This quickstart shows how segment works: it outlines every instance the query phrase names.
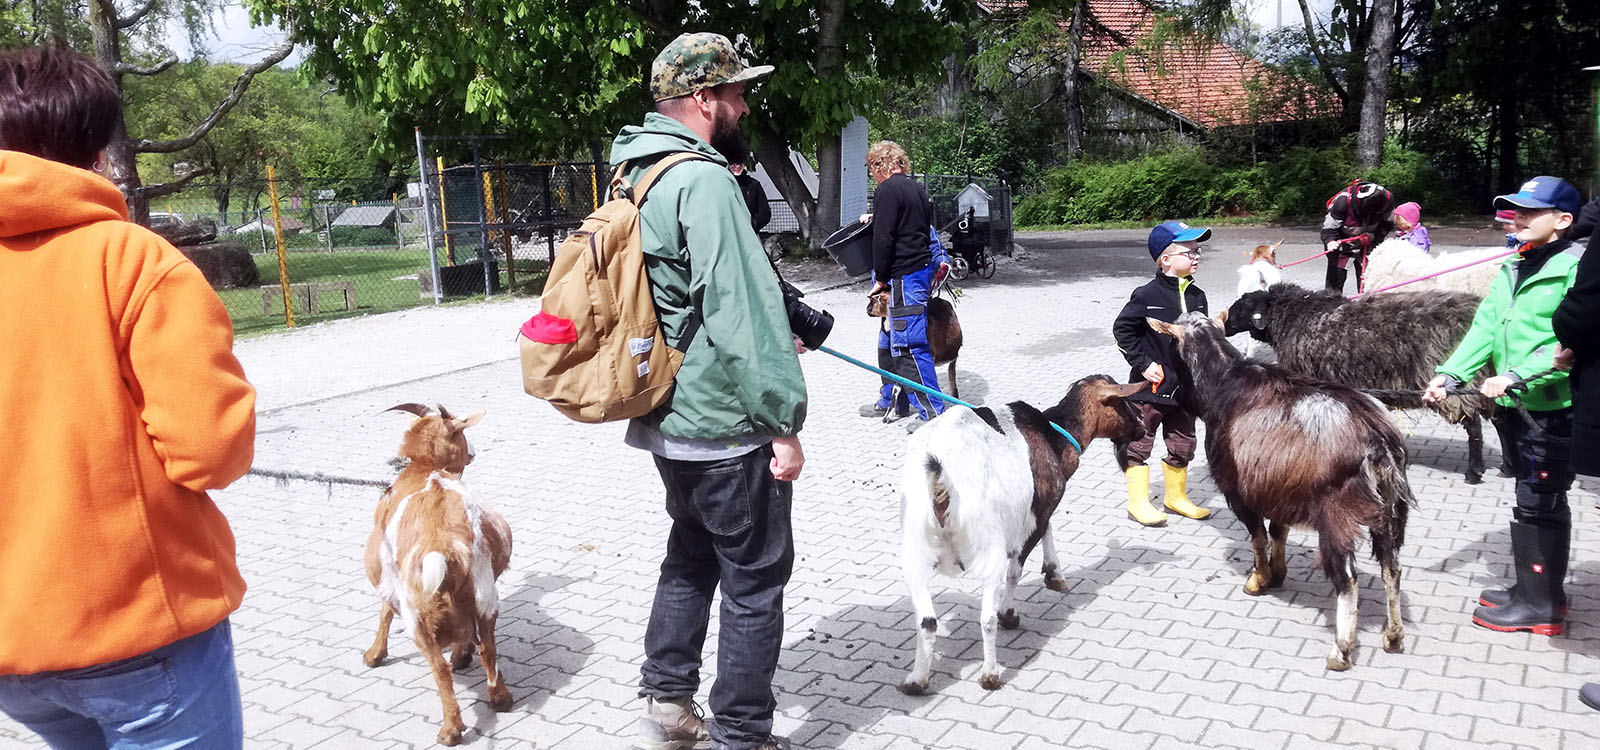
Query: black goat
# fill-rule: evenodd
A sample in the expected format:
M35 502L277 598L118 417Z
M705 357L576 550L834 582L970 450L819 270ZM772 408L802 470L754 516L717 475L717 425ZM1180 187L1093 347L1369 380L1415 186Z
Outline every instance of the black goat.
M1470 294L1446 291L1396 292L1365 296L1353 302L1330 290L1313 291L1286 283L1241 296L1223 315L1223 330L1226 336L1248 331L1253 338L1273 346L1280 367L1314 378L1358 388L1409 391L1379 395L1381 402L1394 408L1431 408L1452 424L1461 424L1467 433L1469 454L1465 483L1480 484L1484 470L1482 421L1493 405L1477 395L1453 396L1433 405L1423 405L1419 393L1435 375L1434 368L1447 359L1469 328L1481 299Z
M1408 459L1403 436L1379 402L1349 387L1314 380L1274 366L1248 363L1225 339L1221 330L1201 313L1189 313L1172 325L1149 318L1151 328L1179 339L1179 350L1193 382L1193 396L1206 426L1205 450L1212 476L1230 508L1250 532L1255 562L1243 589L1252 596L1282 584L1286 574L1285 540L1291 526L1309 527L1318 533L1321 566L1337 591L1336 638L1326 660L1329 670L1348 670L1356 644L1357 590L1354 549L1362 527L1368 528L1387 594L1388 620L1382 636L1386 652L1403 651L1403 629L1399 607L1400 568L1397 561L1413 496L1405 475Z

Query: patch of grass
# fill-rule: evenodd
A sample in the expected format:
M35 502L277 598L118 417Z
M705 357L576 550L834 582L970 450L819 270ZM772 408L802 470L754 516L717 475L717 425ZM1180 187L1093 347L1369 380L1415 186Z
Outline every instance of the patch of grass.
M416 274L429 268L426 249L389 249L381 251L289 251L287 255L288 275L291 283L350 281L355 284L356 310L346 310L342 294L336 291L322 292L318 300L319 312L314 315L307 311L296 294L295 319L297 326L360 315L386 312L433 304L433 296L421 294ZM260 286L272 286L274 291L268 293L268 312L263 312L263 292L259 287L219 290L219 294L228 310L237 335L246 336L282 329L286 324L281 296L278 292L279 271L276 253L253 256L260 273ZM515 287L510 293L518 295L537 295L542 291L545 275L545 263L518 260ZM482 299L482 294L449 300Z

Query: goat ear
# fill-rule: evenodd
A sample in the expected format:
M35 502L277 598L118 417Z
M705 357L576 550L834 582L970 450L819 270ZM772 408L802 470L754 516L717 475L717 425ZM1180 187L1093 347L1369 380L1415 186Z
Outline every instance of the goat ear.
M477 424L485 417L487 411L481 411L464 418L452 418L451 425L453 430L458 432L464 430Z
M1147 317L1146 320L1148 325L1156 332L1172 336L1181 340L1181 329L1177 326L1152 318Z
M425 417L430 415L433 411L428 406L417 403L404 403L389 408L383 411L401 411L410 413L418 417Z
M1228 309L1223 309L1216 315L1212 317L1213 323L1219 328L1225 328L1225 324L1228 316Z
M1145 390L1150 384L1145 381L1137 381L1124 385L1117 385L1115 388L1115 397L1120 398L1125 398Z

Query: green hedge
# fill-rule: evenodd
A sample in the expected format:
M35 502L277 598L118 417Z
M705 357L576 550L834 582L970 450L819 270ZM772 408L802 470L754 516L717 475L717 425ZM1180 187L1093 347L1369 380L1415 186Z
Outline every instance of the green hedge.
M1327 149L1294 148L1275 162L1228 168L1214 165L1205 149L1189 146L1127 162L1109 163L1083 162L1052 170L1043 177L1040 190L1020 199L1015 210L1018 225L1075 224L1120 221L1153 222L1176 217L1229 216L1257 216L1268 219L1300 219L1321 215L1326 199L1346 184L1355 173L1353 150L1346 146ZM1427 217L1460 210L1449 186L1422 155L1390 145L1382 165L1365 176L1390 188L1399 202L1418 201Z

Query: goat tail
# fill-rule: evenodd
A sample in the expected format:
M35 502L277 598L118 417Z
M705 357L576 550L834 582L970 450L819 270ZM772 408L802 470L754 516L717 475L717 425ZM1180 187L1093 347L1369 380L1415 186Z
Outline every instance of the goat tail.
M447 558L443 553L436 551L430 551L424 555L421 565L421 593L427 597L437 593L443 582L447 571Z
M1382 517L1378 522L1382 525L1392 550L1397 550L1403 545L1406 524L1410 510L1417 502L1406 475L1408 460L1405 444L1398 436L1382 432L1375 435L1368 453L1368 464L1372 486L1379 498ZM1382 556L1383 550L1374 548L1374 553Z

